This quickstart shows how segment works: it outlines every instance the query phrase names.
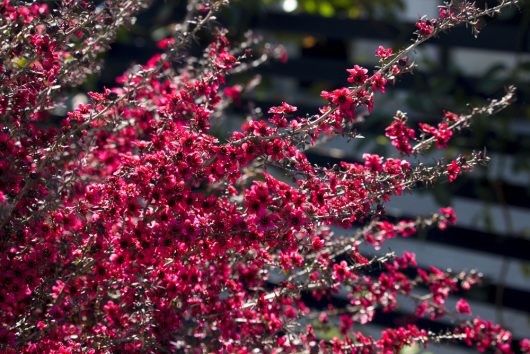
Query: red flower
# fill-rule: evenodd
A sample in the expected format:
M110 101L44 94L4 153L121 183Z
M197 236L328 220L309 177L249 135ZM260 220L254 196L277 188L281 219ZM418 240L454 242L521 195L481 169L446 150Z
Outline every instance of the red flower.
M456 305L456 308L459 313L464 314L471 315L472 313L469 305L466 300L462 298L462 299L459 300Z
M451 207L448 207L444 208L440 208L439 211L441 213L441 217L438 221L438 227L442 230L446 229L447 226L456 224L457 218L456 220L456 215L453 208Z
M446 123L440 123L436 129L428 124L423 123L419 123L421 130L425 132L434 136L436 143L437 148L445 148L448 142L453 134L452 130L449 130Z
M444 113L444 119L450 122L454 122L458 120L459 118L460 117L456 114L448 111Z
M378 155L365 153L362 157L365 161L365 165L367 169L373 173L375 173L383 171L383 167L382 162L383 162L383 158Z
M365 68L355 65L353 69L348 69L346 70L350 75L347 80L351 83L356 83L354 84L360 85L364 84L368 78L368 70Z
M224 94L228 97L233 100L237 107L240 103L241 96L242 90L242 86L240 85L235 85L231 87L226 87L223 91Z
M170 38L165 38L161 40L157 43L157 47L161 49L166 49L173 45L174 45L175 41L174 38L168 37Z
M88 96L95 102L101 102L105 100L105 95L100 93L94 92L87 92Z
M448 166L447 171L449 182L453 182L458 176L461 170L461 168L459 164L455 161L452 161L450 165Z
M374 91L380 91L383 93L385 92L385 88L387 81L380 73L374 76L372 80L372 87Z
M435 28L436 20L421 20L416 23L416 27L418 28L421 35L424 36L429 36L433 33Z
M346 261L342 261L338 264L334 264L333 267L333 274L335 278L336 279L340 282L341 282L350 277L353 275L349 269Z
M376 55L383 60L384 60L392 56L393 52L392 48L385 49L383 46L379 46L377 50L376 51Z
M415 131L412 129L407 127L404 122L400 120L396 120L389 126L385 129L386 135L391 141L393 146L397 148L398 150L404 154L412 154L412 147L409 142L410 139L415 139Z
M290 105L283 101L281 106L271 107L268 112L268 113L273 114L279 114L292 113L297 111L297 107L293 106Z

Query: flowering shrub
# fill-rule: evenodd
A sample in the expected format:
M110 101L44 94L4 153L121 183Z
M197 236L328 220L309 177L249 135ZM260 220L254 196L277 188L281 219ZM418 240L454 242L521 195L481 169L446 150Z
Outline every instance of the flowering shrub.
M2 82L0 100L0 349L5 353L82 352L290 352L308 349L334 352L393 353L410 344L460 341L477 349L506 353L512 352L511 333L483 319L471 317L472 309L462 298L453 310L444 304L451 292L466 290L480 281L480 274L418 268L413 254L384 253L368 259L359 252L360 244L370 244L378 251L387 238L412 236L419 228L437 227L443 229L457 221L452 208L441 208L438 214L392 223L383 219L384 201L417 186L453 179L489 159L482 151L429 165L405 159L433 148L445 148L451 137L479 116L495 114L511 103L515 90L509 87L505 96L464 113L446 113L437 126L422 124L417 129L408 126L406 114L398 111L385 133L402 158L364 154L364 163L342 163L327 169L309 163L303 151L336 135L356 137L359 108L373 109L375 91L385 92L389 83L416 66L406 56L425 41L460 24L476 25L481 17L493 15L518 1L505 0L485 10L466 1L441 5L439 19L420 18L411 45L401 50L378 47L379 67L373 71L357 66L347 70L351 86L321 93L326 102L315 115L297 116L297 108L285 102L254 118L224 140L214 136L212 128L231 104L237 104L247 86L243 83L228 87L225 78L256 66L271 57L284 55L277 48L258 49L253 38L233 46L222 29L213 27L214 15L225 1L191 1L185 22L176 27L175 35L158 43L161 51L144 65L133 67L117 79L118 87L88 94L91 101L67 113L58 126L50 123L50 113L61 105L69 87L78 85L101 66L97 59L113 39L118 28L132 23L136 13L149 3L137 0L110 0L98 5L80 0L51 5L5 0L0 7L0 78ZM437 333L413 325L384 329L378 338L352 329L354 325L372 322L375 312L399 309L401 297L415 300L417 317L452 317L458 325L452 331ZM318 313L308 307L306 299L328 300L340 294L347 296L348 305ZM214 39L196 59L185 53L201 30L208 28ZM342 336L330 340L319 336L319 330L338 325ZM526 352L530 347L525 339L520 348Z

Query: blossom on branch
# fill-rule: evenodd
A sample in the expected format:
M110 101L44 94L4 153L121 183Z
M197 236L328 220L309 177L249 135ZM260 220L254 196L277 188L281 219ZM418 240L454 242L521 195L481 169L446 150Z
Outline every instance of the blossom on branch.
M421 43L450 28L492 15L516 2L507 0L485 10L465 0L433 20L421 19L413 43L401 50L379 48L380 66L373 71L357 66L347 70L352 87L341 87L320 93L325 102L315 113L296 117L297 107L285 102L266 111L251 110L245 123L234 132L219 132L217 128L255 84L237 76L268 60L285 59L285 50L269 45L262 48L250 33L242 43L234 43L214 19L227 1L190 1L184 22L174 27L176 33L158 43L159 52L144 64L132 67L117 79L117 87L87 93L92 103L75 106L55 126L51 121L52 112L60 112L64 95L101 69L100 58L122 28L128 28L149 1L115 0L95 5L85 1L67 1L50 5L9 1L0 6L0 79L2 83L0 107L0 351L8 353L38 353L265 352L396 352L411 344L460 340L481 350L511 351L511 332L479 318L457 323L452 330L438 334L414 325L397 325L374 337L360 326L373 321L377 313L400 310L403 297L414 302L417 316L435 319L453 314L445 305L451 294L463 291L480 282L480 272L455 272L417 263L414 253L381 252L387 239L412 236L420 230L433 227L443 229L457 221L453 209L443 208L436 214L392 222L385 217L385 201L417 186L442 182L447 174L450 180L488 160L483 152L474 152L449 162L421 163L411 157L393 158L366 152L361 162L345 162L323 167L308 160L306 150L339 135L355 140L362 110L372 110L376 97L414 66L407 58ZM504 96L462 114L447 113L437 126L420 123L418 133L407 125L407 115L399 110L384 133L402 155L420 155L434 144L444 149L452 136L479 116L499 112L512 102L515 90L510 86ZM337 325L342 338L321 338L320 331ZM457 303L457 312L471 315L468 304L463 299ZM317 300L326 305L322 311L309 307ZM332 299L345 295L342 307Z

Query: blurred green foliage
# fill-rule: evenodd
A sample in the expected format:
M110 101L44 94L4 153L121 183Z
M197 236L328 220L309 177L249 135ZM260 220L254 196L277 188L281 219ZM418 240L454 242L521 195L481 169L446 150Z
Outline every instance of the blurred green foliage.
M339 15L355 18L365 14L371 15L378 14L390 15L394 14L396 10L402 9L404 5L402 0L295 0L297 1L291 0L298 5L296 10L328 17ZM264 3L269 4L281 4L286 0L263 0Z

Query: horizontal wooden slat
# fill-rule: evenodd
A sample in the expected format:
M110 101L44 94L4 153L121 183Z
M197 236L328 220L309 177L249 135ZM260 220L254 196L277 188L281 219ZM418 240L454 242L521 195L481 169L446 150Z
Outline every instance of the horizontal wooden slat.
M255 18L252 27L259 29L276 32L298 33L324 36L337 39L348 39L357 38L381 40L407 40L415 28L414 24L408 23L397 25L379 20L334 18L329 18L308 14L291 14L276 12L267 12ZM432 40L433 44L455 47L479 48L491 50L530 52L530 38L526 36L519 41L506 39L511 38L517 38L520 33L520 27L514 25L494 23L490 23L482 31L478 38L474 38L469 29L462 26L456 28Z
M495 234L482 231L461 226L452 226L444 230L432 229L427 232L414 235L412 238L420 241L424 241L453 246L491 254L501 256L523 260L530 261L530 240L520 237ZM391 221L397 221L403 219L414 219L414 217L403 216L399 218L388 216L385 218ZM530 312L530 302L528 308Z
M352 64L344 60L328 59L309 57L291 58L287 63L273 62L261 66L256 71L264 76L283 77L306 82L325 82L334 86L348 85L347 80L348 75L346 69L352 67ZM395 86L391 90L407 90L417 87L417 82L427 82L430 78L447 76L447 72L438 72L434 71L426 72L416 70L413 75L404 75L399 77ZM456 86L464 93L471 97L476 96L488 99L490 94L486 94L476 89L480 86L480 78L459 76L451 77ZM528 101L527 93L522 90L518 92L518 100L513 104L516 106ZM370 68L370 65L359 63L361 65Z

